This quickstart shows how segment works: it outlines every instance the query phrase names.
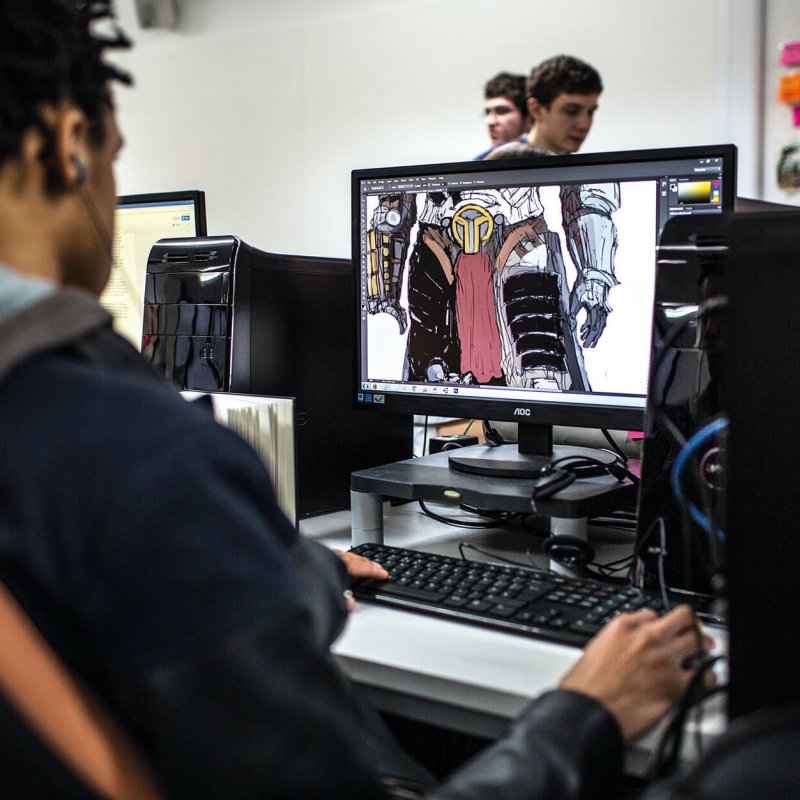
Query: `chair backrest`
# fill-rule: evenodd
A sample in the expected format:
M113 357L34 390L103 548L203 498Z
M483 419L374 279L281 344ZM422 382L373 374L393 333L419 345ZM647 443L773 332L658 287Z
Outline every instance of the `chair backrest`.
M99 796L115 800L158 800L163 797L152 769L138 749L95 696L73 677L8 590L0 583L0 690L9 704L36 734L69 769Z
M800 749L800 704L782 706L770 706L734 719L725 733L697 762L672 778L653 785L641 796L643 800L745 800L797 797L800 784L800 760L796 757Z

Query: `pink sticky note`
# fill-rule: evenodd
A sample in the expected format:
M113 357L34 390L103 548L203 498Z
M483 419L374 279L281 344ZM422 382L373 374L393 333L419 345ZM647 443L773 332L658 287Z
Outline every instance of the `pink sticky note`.
M793 124L795 128L800 128L800 105L795 105L793 108Z
M781 50L780 63L785 66L800 65L800 40L793 40L782 43Z

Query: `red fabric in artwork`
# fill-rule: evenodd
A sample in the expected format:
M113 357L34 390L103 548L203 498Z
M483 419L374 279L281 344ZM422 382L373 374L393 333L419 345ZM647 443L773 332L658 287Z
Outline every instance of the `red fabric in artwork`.
M471 372L478 383L486 383L494 377L501 377L501 346L498 328L493 285L494 266L486 253L460 254L455 265L456 301L456 317L461 353L461 375Z

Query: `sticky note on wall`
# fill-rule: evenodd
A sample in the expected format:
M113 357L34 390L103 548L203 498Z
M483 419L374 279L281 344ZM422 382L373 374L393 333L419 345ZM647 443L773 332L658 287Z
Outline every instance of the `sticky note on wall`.
M781 76L780 82L778 98L780 102L800 104L800 72L794 72Z
M781 46L780 64L786 66L800 65L800 40L786 41Z

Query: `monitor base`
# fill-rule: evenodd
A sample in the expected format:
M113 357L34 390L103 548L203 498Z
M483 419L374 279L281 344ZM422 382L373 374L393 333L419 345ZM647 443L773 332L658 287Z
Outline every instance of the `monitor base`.
M582 458L613 465L618 459L611 451L590 448L561 445L554 445L550 455L526 454L520 452L516 444L505 444L497 446L478 445L449 452L449 464L452 469L468 473L493 477L512 478L538 478L555 460L563 458L575 458L577 467L574 471L581 477L599 476L607 473L603 466L593 463L578 464L577 459Z

